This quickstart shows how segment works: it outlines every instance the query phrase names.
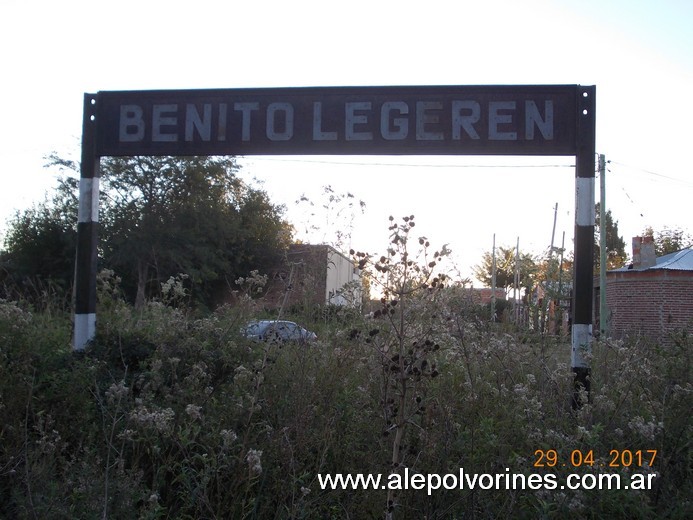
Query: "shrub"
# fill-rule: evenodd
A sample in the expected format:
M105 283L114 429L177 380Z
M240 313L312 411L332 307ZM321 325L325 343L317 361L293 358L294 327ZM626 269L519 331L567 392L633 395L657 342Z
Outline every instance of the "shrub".
M250 343L238 335L239 328L256 310L249 299L202 317L154 301L137 310L121 302L114 287L105 292L97 338L85 354L73 354L69 344L70 316L52 311L31 311L17 303L0 301L0 518L378 518L388 513L396 518L688 518L691 512L691 339L684 335L673 345L602 340L593 343L591 400L576 412L571 409L572 373L569 367L570 346L561 339L550 340L477 319L446 290L439 275L421 270L412 278L391 277L375 318L317 313L309 327L322 323L320 340L311 346ZM331 473L459 473L518 474L553 473L561 477L605 471L600 465L627 478L636 473L658 472L653 490L475 489L426 491L320 490L317 475ZM394 256L359 256L394 277L415 255L400 242L411 234L410 219L392 228ZM646 464L607 468L615 450L656 450L658 455L651 468ZM535 467L549 450L555 450L560 463L553 467ZM594 463L570 467L572 453L593 454Z

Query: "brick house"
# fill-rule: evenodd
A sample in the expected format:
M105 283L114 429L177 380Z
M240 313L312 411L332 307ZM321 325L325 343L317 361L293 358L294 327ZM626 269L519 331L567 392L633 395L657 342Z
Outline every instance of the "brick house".
M492 288L467 288L465 291L471 303L478 305L487 305L491 302L494 292ZM504 288L495 288L495 298L498 301L507 299L507 294Z
M665 344L671 342L671 334L683 331L693 333L693 247L655 258L653 237L634 237L633 242L633 263L626 267L606 272L607 304L610 320L610 336L616 338L644 336ZM595 294L595 313L597 322L599 311L599 288L597 279ZM599 330L598 322L594 330Z
M280 307L285 298L288 305L306 304L311 305L331 305L360 307L363 289L361 275L351 258L328 245L318 244L294 244L289 247L283 265L278 266L271 274L265 299L271 306Z

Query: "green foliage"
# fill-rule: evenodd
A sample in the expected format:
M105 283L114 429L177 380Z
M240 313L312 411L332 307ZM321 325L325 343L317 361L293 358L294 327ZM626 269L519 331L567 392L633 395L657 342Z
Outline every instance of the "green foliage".
M233 158L195 157L128 157L103 159L100 197L99 266L115 271L122 280L121 287L127 299L141 306L147 298L159 297L162 285L172 276L186 273L185 286L192 301L200 307L212 307L224 299L236 278L254 269L265 270L276 265L291 239L290 227L283 218L283 208L272 204L266 193L246 185L236 174L238 168ZM0 258L0 280L6 297L30 298L39 303L45 291L60 291L69 299L73 283L78 199L76 179L68 177L61 181L52 199L19 214L11 221ZM75 169L76 164L53 156L50 164L65 170Z
M496 287L501 288L508 288L514 285L516 262L516 249L511 247L505 247L501 246L497 248L496 257ZM538 271L537 260L532 254L519 252L520 288L524 288L527 292L531 291L535 284ZM474 267L473 271L476 278L489 288L492 284L493 266L493 255L492 251L488 251L483 254L481 263Z
M0 280L6 297L19 298L27 298L36 303L40 302L46 291L66 294L71 290L74 273L74 260L76 245L77 200L75 195L76 183L74 179L67 178L61 181L53 197L22 212L18 212L10 223L0 255Z
M380 307L371 317L336 310L304 312L307 328L321 327L320 341L310 345L253 344L238 334L240 327L259 313L259 302L251 297L267 280L256 272L237 280L237 302L203 316L187 311L183 277L168 279L161 297L136 308L123 299L117 276L105 270L99 277L99 323L96 339L83 354L70 350L70 316L48 302L38 310L0 300L0 518L298 518L548 518L681 518L691 518L693 487L690 410L693 404L691 335L679 334L667 346L645 342L595 341L592 351L592 397L576 412L570 407L573 385L569 344L498 327L480 319L459 292L446 289L448 278L440 273L448 249L432 251L425 237L413 237L414 220L391 221L389 248L384 255L355 254L361 267L373 270L372 280L383 294ZM459 474L460 468L467 474L513 475L556 474L560 486L570 474L618 473L627 483L634 474L657 472L654 489L466 489L446 490L321 489L317 475L336 474ZM654 464L608 466L614 450L658 450ZM537 450L556 450L557 465L538 467ZM594 464L571 465L571 455L593 453Z
M0 517L217 518L382 518L386 490L321 490L316 475L330 473L391 473L395 428L383 435L398 420L396 380L387 373L396 351L383 358L385 345L398 347L398 306L390 298L375 321L354 317L349 325L336 324L312 347L249 344L237 336L238 327L254 312L250 304L223 308L205 318L193 318L173 308L151 303L139 310L118 301L102 314L99 335L84 356L69 351L69 316L30 312L8 301L0 304ZM568 473L597 472L602 468L535 468L536 450L555 449L564 463L574 450L592 450L598 463L608 463L610 449L658 449L656 490L513 490L402 492L395 497L395 518L461 518L475 514L487 518L685 518L691 513L690 418L691 398L690 337L683 337L671 348L645 343L598 342L594 346L592 400L577 413L570 411L569 399L572 383L568 345L555 344L546 355L531 338L497 332L480 322L467 320L459 301L446 301L447 291L440 291L433 302L411 303L405 320L413 335L428 334L432 342L404 352L404 366L410 368L406 403L408 428L395 455L417 473L507 473L554 473L564 479ZM611 469L626 478L648 467ZM425 378L414 371L425 358L429 367ZM441 326L429 329L439 312Z
M677 252L685 248L693 246L693 236L685 230L677 228L670 228L666 227L655 232L652 227L647 227L643 233L644 236L652 236L654 240L656 256L662 256L671 253Z
M605 214L606 250L607 266L607 270L616 269L621 267L625 264L627 257L625 246L625 242L619 234L618 227L618 221L614 221L611 210L607 210ZM595 231L594 256L594 262L595 272L598 272L601 260L600 251L600 222L601 218L600 211L600 203L597 203L595 209L596 214Z
M146 297L157 295L163 282L179 273L186 273L191 294L195 301L211 306L218 302L233 280L253 269L266 269L276 264L290 238L289 227L282 218L282 209L272 204L265 193L247 186L235 174L238 168L233 158L199 157L130 157L104 159L104 192L110 195L104 207L102 239L104 263L121 275L126 293L141 307Z

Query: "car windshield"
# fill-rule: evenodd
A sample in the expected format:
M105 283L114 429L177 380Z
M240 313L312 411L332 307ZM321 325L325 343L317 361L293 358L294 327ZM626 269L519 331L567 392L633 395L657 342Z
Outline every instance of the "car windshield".
M257 334L259 330L260 326L260 323L254 322L255 323L250 323L246 326L245 331L246 334Z
M242 330L242 334L249 338L260 340L297 341L309 341L315 338L315 334L306 330L294 322L282 320L261 320L248 323Z

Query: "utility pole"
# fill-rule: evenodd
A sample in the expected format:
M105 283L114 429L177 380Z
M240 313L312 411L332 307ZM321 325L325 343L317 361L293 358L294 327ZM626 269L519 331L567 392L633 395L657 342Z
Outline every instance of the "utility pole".
M514 280L514 290L513 295L514 305L514 309L515 325L519 324L520 310L520 305L518 301L520 297L520 265L519 242L519 235L517 239L515 259Z
M551 268L551 263L554 246L555 231L556 225L558 203L555 203L552 235L548 259L546 278L544 290L544 301L542 306L541 325L540 329L543 335L545 332L545 325L549 302L548 295L549 297L549 275Z
M606 242L606 221L605 178L606 162L604 154L600 154L598 158L598 168L600 179L600 224L599 228L600 232L600 272L599 276L600 282L600 299L599 303L600 331L600 335L608 335L609 331L608 314L607 302L606 297L607 293L606 278L607 259Z
M563 300L563 292L562 294L563 288L562 280L563 272L563 265L565 246L565 231L563 231L562 236L562 240L560 252L559 271L559 286L558 290L559 298L559 308L561 308L561 303ZM561 321L563 321L563 314L561 311L560 315L561 317Z
M493 235L492 266L492 283L491 306L490 310L491 314L491 321L495 323L495 306L496 300L495 296L496 284L496 257L495 236L495 232Z

